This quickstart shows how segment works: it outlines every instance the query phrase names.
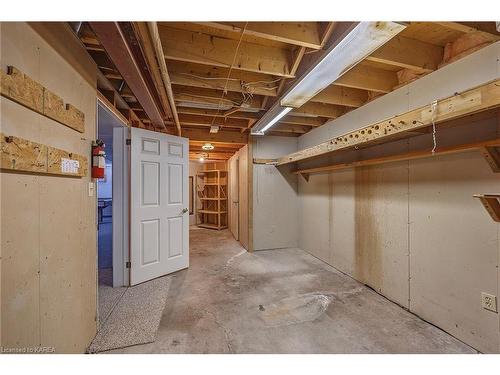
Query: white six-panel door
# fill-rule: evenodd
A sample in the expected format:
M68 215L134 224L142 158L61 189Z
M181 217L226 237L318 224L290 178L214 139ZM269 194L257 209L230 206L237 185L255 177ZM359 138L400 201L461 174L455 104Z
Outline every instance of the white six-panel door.
M189 160L188 139L136 128L131 128L131 195L130 229L131 237L130 245L131 253L130 284L133 285L186 268L189 264L189 237L188 188Z

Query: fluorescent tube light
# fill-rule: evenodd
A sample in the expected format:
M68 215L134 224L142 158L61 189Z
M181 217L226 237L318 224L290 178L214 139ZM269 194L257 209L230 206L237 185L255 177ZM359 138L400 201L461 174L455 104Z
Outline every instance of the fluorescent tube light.
M252 135L261 135L293 108L299 108L380 47L400 32L406 28L405 24L393 22L360 22L350 28L348 33L341 39L330 47L288 90L279 101L274 104L255 125L252 129Z
M270 118L266 120L266 125L261 129L254 132L252 130L252 134L257 135L264 135L264 133L289 112L294 108L290 107L279 107L278 112L276 113L269 111L263 116L261 120L265 118L265 117L269 117Z
M288 106L296 108L300 107L323 90L364 59L407 27L401 23L391 22L360 22L342 39L327 50L321 57L285 94L281 99L280 104L283 106Z

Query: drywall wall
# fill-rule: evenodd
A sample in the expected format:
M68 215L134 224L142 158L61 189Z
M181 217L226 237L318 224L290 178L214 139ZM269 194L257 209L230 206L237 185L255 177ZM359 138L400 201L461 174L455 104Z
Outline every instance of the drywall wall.
M342 271L365 283L389 298L483 352L500 352L499 315L481 308L481 291L499 296L499 282L500 232L499 225L493 222L481 205L472 195L476 193L498 191L500 175L493 173L484 159L476 152L459 154L366 167L310 176L309 182L299 178L299 246ZM496 43L353 111L299 138L299 149L311 146L344 133L429 103L433 101L498 78L499 72L500 43ZM439 146L497 138L500 134L497 117L466 122L454 128L438 129L437 138ZM300 163L300 167L311 167L330 162L340 162L420 149L432 145L432 137L427 135L318 160Z
M189 215L189 225L196 225L197 210L201 205L197 192L197 178L196 176L198 171L202 170L203 165L202 163L195 161L189 161L189 176L193 176L193 180L194 208L194 213Z
M291 173L290 165L278 168L271 165L265 165L253 164L253 250L260 250L293 247L298 246L298 184L297 176ZM291 152L297 151L297 137L284 137L266 136L264 137L252 137L252 148L253 158L275 158Z
M1 240L2 256L1 273L2 347L9 348L53 347L56 352L83 352L96 333L96 268L97 264L96 233L96 197L88 195L90 176L82 178L48 176L32 174L1 172ZM2 132L84 155L90 159L91 140L95 138L96 99L95 82L89 83L87 77L96 77L96 66L78 57L81 72L77 72L55 49L71 50L74 46L65 24L37 24L38 30L55 31L51 40L51 46L27 23L1 23L1 68L5 70L9 64L15 66L84 112L85 116L85 132L81 134L73 130L2 97L0 102Z
M249 249L249 210L248 168L249 166L248 145L245 145L232 156L228 161L228 173L229 179L228 190L229 228L234 237L240 242L245 249Z

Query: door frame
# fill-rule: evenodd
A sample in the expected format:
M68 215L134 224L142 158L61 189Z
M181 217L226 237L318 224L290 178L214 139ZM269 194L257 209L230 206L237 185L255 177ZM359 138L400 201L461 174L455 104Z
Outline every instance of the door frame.
M127 140L130 139L130 128L127 127L113 128L113 170L112 174L113 180L113 250L113 287L130 286L130 270L127 266L130 261L130 180L130 148L127 144Z
M113 287L125 286L129 286L129 278L126 267L126 263L129 257L128 238L129 205L128 200L128 189L129 185L128 178L129 158L126 143L129 132L129 125L117 114L115 109L111 107L103 100L98 97L97 102L96 125L96 138L99 138L99 122L98 111L100 107L107 111L121 126L113 129L113 152L112 175L112 256L113 278ZM97 180L94 180L96 196L96 208L98 200L98 185ZM97 272L99 272L98 263L97 265Z

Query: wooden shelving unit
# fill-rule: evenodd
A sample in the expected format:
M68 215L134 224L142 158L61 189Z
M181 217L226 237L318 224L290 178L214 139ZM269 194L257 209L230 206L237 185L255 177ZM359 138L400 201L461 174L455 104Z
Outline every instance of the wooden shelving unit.
M197 211L197 226L205 228L219 230L227 228L228 223L227 206L227 185L228 179L227 170L214 169L203 170L198 172L196 181L198 197L201 203L201 207Z

